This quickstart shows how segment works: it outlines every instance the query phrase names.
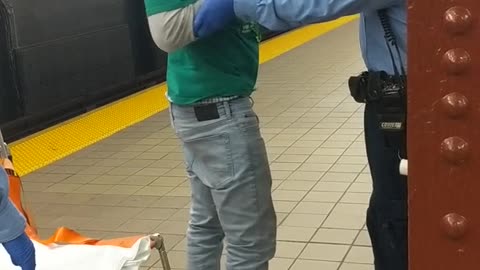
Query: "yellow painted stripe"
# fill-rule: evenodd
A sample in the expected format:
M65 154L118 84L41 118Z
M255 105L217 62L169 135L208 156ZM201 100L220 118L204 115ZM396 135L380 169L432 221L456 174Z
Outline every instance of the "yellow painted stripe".
M22 176L37 170L91 145L168 108L168 102L165 96L166 87L165 83L148 89L141 92L105 106L93 111L13 143L10 145L15 161L17 172ZM319 24L306 27L276 37L261 44L260 53L260 63L264 63L277 57L315 38L357 18L357 15L340 19L332 22Z

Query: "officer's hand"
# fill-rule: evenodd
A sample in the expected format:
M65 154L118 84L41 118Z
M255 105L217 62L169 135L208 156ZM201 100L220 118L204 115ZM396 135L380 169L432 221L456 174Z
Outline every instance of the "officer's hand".
M202 4L194 19L194 33L197 38L203 38L208 36L223 29L236 18L234 11L234 7L233 0L203 0Z
M35 260L35 250L32 242L25 233L13 240L3 244L4 248L9 254L14 265L21 267L22 270L35 270L36 263Z

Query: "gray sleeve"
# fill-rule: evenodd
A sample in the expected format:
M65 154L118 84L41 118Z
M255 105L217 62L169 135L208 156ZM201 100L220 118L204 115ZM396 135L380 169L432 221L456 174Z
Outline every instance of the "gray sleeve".
M194 33L193 29L194 17L200 6L202 1L201 0L193 4L179 9L161 13L150 16L148 19L151 35L156 45L162 50L169 53L185 46L195 41Z
M23 233L25 228L25 219L23 218L9 199L9 188L8 177L3 169L4 168L0 168L0 243L4 243L15 239Z

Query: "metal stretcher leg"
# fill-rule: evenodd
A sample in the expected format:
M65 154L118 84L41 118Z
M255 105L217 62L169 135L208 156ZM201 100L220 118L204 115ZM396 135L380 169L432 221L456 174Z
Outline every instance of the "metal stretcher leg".
M151 238L152 244L152 248L154 248L158 250L160 257L163 269L166 270L171 270L170 264L168 259L167 252L165 246L163 237L162 237L159 235L152 235Z

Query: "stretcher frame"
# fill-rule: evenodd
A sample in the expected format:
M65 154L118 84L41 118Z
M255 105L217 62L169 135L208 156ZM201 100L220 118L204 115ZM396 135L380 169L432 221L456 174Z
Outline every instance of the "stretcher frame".
M164 270L171 270L170 262L169 261L166 248L164 239L159 233L150 235L150 247L152 250L155 249L157 250L160 257L160 261L162 266ZM13 165L13 159L8 145L5 141L1 129L0 131L0 160L9 160ZM15 174L15 172L7 168L3 168L10 174ZM0 165L2 168L3 166L1 163Z

